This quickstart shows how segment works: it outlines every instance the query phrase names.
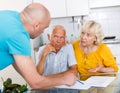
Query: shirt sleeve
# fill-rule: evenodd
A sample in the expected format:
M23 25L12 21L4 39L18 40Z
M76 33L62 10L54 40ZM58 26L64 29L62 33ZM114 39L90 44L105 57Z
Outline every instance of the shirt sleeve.
M17 35L15 35L11 38L10 38L6 41L7 43L8 50L10 54L18 54L27 56L31 56L31 52L30 39L26 34L20 33Z
M102 48L102 52L101 53L103 54L101 54L104 60L103 59L103 64L107 67L113 67L115 71L118 71L118 66L114 57L110 49L107 45L103 44Z
M73 46L70 44L69 43L67 50L68 48L68 53L69 51L68 56L68 63L69 67L73 65L77 64L76 61L75 54L74 53Z
M45 47L46 46L43 46L39 47L39 49L37 53L36 54L36 63L37 65L39 60L40 60L43 50Z

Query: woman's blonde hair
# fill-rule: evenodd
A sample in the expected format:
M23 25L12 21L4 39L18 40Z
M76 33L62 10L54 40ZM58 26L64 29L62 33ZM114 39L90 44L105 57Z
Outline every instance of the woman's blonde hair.
M101 25L98 23L92 20L85 22L82 27L81 30L81 32L93 32L95 35L97 40L93 43L96 45L99 45L102 41L104 37Z

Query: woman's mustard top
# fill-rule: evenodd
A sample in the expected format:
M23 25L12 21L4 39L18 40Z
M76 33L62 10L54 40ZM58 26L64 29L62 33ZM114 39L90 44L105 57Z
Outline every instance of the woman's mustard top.
M90 74L90 72L88 72L88 69L92 68L96 68L98 66L98 62L99 62L101 63L103 67L113 67L115 72L119 71L118 70L118 67L115 59L111 51L110 52L110 48L105 44L101 43L97 50L94 52L90 53L86 55L85 54L81 49L79 45L80 41L81 40L75 40L77 41L73 42L73 46L76 58L76 59L78 66L78 70L80 74L80 75L85 74Z

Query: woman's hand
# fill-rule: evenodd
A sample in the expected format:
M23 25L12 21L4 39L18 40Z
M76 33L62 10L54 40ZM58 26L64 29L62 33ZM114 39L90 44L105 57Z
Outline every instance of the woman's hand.
M101 62L98 62L98 66L95 68L90 69L87 71L92 72L101 72L102 66L100 63Z
M112 67L104 67L99 63L101 62L98 62L98 66L95 68L90 69L87 71L92 72L104 72L102 73L110 72L114 72L114 68Z

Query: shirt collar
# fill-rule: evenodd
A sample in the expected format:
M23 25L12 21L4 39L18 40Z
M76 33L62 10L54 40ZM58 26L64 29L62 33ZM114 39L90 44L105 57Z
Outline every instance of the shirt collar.
M59 49L58 54L60 52L64 52L64 48L65 46L66 45L62 46L60 50ZM55 52L50 52L53 53Z

